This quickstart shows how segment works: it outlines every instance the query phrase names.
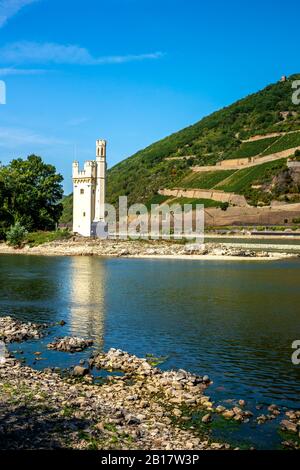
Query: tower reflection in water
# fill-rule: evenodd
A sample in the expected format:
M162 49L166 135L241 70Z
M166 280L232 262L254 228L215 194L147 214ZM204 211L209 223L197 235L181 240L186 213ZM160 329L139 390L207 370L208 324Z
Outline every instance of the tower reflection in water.
M106 271L105 261L88 257L72 257L70 276L70 313L69 326L71 334L75 336L84 336L93 339L97 348L102 349L104 341L105 302L105 292L106 282L105 269Z

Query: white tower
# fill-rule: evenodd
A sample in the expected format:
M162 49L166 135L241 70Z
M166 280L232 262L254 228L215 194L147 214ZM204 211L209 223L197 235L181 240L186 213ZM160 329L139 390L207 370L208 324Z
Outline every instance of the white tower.
M106 181L106 146L107 144L105 140L96 140L96 154L97 176L96 186L95 205L95 215L94 222L104 221L105 217L105 203Z
M105 217L105 194L106 172L106 141L102 140L98 140L96 144L96 161L87 161L85 162L83 171L79 171L79 164L76 160L73 164L73 232L89 238L92 233L92 224L100 221L104 221Z

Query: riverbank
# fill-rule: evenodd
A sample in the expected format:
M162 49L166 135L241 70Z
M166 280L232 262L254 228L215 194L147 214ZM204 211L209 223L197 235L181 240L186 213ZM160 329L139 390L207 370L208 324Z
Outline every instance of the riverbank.
M23 365L6 351L0 351L0 449L78 449L109 450L113 449L154 450L209 450L229 449L228 445L211 442L206 432L200 436L184 426L186 422L180 409L181 405L193 407L202 404L212 406L203 394L210 381L208 377L198 377L184 371L172 372L162 372L145 359L141 359L113 349L106 354L91 357L88 367L76 366L72 373L64 377L59 373L48 369L40 372ZM22 341L36 334L36 325L18 323L8 317L0 319L0 329L1 337L7 344L17 337ZM118 374L109 376L102 384L96 386L90 373L91 367L123 370L123 375Z
M231 441L232 426L262 427L271 422L277 422L278 430L282 435L282 448L299 449L300 411L292 411L273 404L264 409L259 406L259 416L250 411L248 402L240 399L226 400L230 407L216 403L206 394L213 381L207 376L194 375L184 370L161 370L158 366L164 360L150 355L143 359L116 349L111 349L107 352L94 351L87 360L67 370L62 370L56 367L38 371L20 362L6 350L5 345L15 341L22 342L41 336L48 339L45 324L24 323L8 317L0 317L0 449L65 449L118 450L221 450L236 448L246 448ZM72 345L75 339L78 347L80 338L64 337L57 344L49 343L48 347L60 349L59 344ZM223 438L215 439L214 432L219 428L223 428ZM81 350L91 345L88 340L82 340ZM100 378L95 374L98 370L108 372ZM69 353L73 350L66 347Z
M185 244L163 241L135 241L97 240L78 238L71 240L65 240L52 242L35 247L26 246L18 249L9 246L3 243L0 244L0 254L27 255L54 256L90 256L109 257L167 259L204 260L226 260L230 261L247 259L260 261L277 260L299 255L297 248L293 254L285 252L278 252L278 246L274 247L262 246L256 245L254 250L251 244L241 244L237 247L234 243L230 244L214 243L208 243L199 246L191 244Z

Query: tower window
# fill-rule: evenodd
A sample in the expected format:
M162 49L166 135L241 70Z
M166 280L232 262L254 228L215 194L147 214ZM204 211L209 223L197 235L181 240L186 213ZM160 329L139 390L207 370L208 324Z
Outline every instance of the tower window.
M84 189L81 189L80 192L80 194L84 194Z
M86 212L83 212L83 217L87 216L86 215Z

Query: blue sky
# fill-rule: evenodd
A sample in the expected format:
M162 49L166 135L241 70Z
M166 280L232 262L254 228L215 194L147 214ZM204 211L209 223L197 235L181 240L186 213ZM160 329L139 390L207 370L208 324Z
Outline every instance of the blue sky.
M70 0L0 0L0 79L5 81L7 88L7 105L0 105L0 160L4 163L15 157L25 157L32 152L41 155L64 175L66 192L71 192L71 164L75 156L81 161L94 158L96 138L108 139L108 161L109 167L158 139L197 121L204 116L279 79L281 75L299 72L299 2L295 0L234 0L207 2L196 0Z

